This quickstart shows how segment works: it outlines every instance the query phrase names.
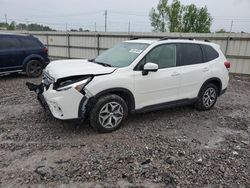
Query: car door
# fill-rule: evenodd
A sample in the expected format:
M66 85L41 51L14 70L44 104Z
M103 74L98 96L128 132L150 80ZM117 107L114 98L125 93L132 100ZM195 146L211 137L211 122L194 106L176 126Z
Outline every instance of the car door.
M29 55L34 55L34 54L42 56L43 54L43 46L39 43L37 39L33 37L24 37L20 38L21 45L26 57L31 56Z
M136 105L136 109L140 109L147 106L159 104L177 100L179 99L180 74L179 67L176 67L177 58L176 53L176 44L165 44L156 47L151 50L141 61L137 66L134 72L134 82ZM150 72L146 75L142 75L143 66L149 62L158 64L159 69L155 72Z
M178 49L180 57L180 62L179 60L178 65L181 69L180 91L180 97L183 99L189 99L197 97L199 91L201 86L204 79L203 78L204 74L209 71L209 67L208 66L204 61L204 57L203 52L200 45L199 44L187 43L182 43L178 45Z
M22 62L24 57L24 53L21 48L20 42L17 38L5 36L4 35L0 37L0 70L1 72L5 71L9 71L22 69Z

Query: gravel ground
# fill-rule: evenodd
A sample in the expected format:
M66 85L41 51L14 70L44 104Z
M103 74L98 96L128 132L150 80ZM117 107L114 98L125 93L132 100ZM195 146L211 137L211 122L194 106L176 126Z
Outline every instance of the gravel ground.
M218 103L211 111L203 112L196 111L193 107L189 106L174 108L161 111L130 116L120 130L109 134L97 134L86 124L80 122L70 121L65 122L53 119L48 114L44 113L43 109L35 98L35 94L29 92L25 86L26 81L40 82L41 78L35 79L29 79L22 75L0 76L0 187L23 187L48 187L56 187L69 185L79 187L190 187L250 187L250 77L244 76L231 76L230 85L226 94L219 98Z

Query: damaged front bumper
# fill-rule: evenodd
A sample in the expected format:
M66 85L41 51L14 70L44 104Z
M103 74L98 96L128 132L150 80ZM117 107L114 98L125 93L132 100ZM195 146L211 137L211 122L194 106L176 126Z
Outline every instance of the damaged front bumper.
M73 88L66 91L57 91L53 89L53 84L46 86L42 83L40 85L36 85L32 83L26 83L26 84L30 91L34 91L37 95L37 98L39 102L45 110L49 110L49 111L55 118L63 120L76 119L80 119L78 118L84 119L86 115L87 107L88 102L91 96L88 92L85 92L85 95L84 95Z

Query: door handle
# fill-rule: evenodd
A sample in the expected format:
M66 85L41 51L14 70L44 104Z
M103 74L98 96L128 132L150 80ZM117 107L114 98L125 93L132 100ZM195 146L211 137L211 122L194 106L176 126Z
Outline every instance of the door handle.
M178 72L174 72L170 75L173 76L177 76L181 74Z
M209 68L205 67L207 68L203 68L202 71L205 72L209 71Z

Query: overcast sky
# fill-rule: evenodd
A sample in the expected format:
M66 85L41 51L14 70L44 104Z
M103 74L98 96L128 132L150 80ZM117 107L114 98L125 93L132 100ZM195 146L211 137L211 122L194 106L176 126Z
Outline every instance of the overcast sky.
M108 12L108 31L128 31L129 21L131 26L131 31L143 31L147 32L152 30L149 20L148 14L152 7L154 7L158 4L158 0L79 0L0 0L0 22L5 21L5 13L7 16L8 22L15 21L18 23L39 23L44 25L48 25L55 29L65 30L67 24L69 29L73 28L77 29L80 28L94 30L94 26L96 22L97 30L102 31L104 30L104 12L106 8ZM231 20L234 20L233 29L234 32L239 32L241 31L250 32L250 0L181 0L182 4L189 4L193 3L200 7L206 5L214 20L212 27L212 32L223 28L230 31Z

